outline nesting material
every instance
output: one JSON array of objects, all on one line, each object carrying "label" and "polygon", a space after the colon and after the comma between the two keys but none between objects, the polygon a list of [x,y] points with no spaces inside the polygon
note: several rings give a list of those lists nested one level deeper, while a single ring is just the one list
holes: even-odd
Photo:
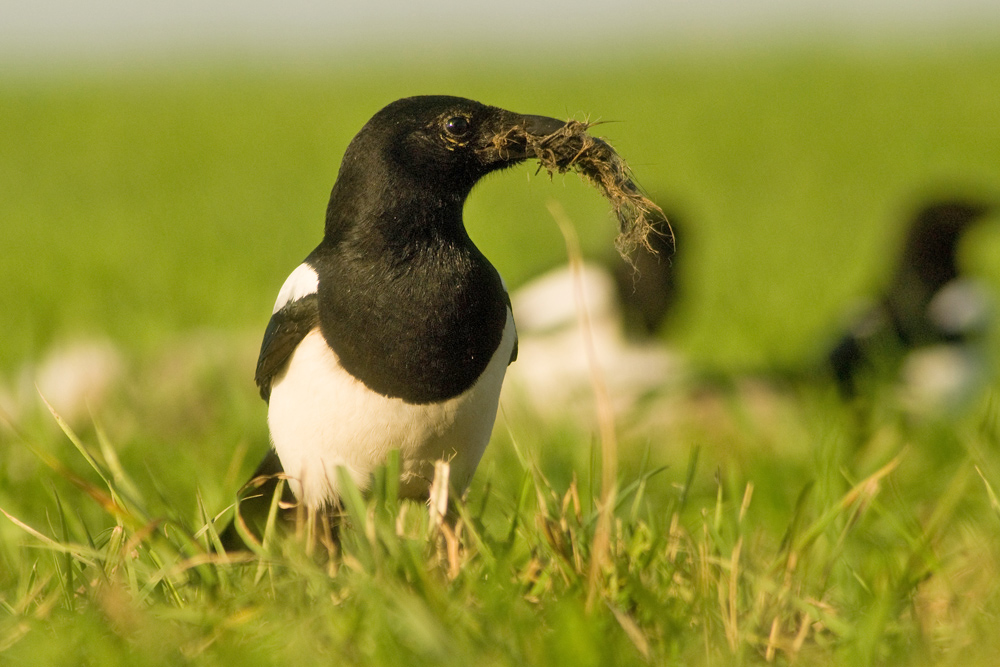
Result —
[{"label": "nesting material", "polygon": [[654,253],[649,240],[651,234],[665,233],[657,230],[658,226],[672,236],[672,232],[661,208],[644,195],[633,179],[628,165],[612,146],[602,139],[587,133],[593,123],[570,120],[559,130],[543,137],[522,132],[520,137],[507,137],[506,140],[523,139],[542,165],[550,174],[576,171],[597,187],[611,203],[618,220],[619,233],[615,243],[619,252],[628,262],[634,251],[641,248]]}]

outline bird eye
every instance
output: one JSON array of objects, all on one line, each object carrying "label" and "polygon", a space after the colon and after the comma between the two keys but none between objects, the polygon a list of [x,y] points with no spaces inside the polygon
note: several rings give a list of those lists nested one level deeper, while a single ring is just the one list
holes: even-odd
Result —
[{"label": "bird eye", "polygon": [[446,131],[450,134],[457,137],[464,135],[469,131],[470,125],[468,118],[461,116],[450,117],[446,122],[444,126]]}]

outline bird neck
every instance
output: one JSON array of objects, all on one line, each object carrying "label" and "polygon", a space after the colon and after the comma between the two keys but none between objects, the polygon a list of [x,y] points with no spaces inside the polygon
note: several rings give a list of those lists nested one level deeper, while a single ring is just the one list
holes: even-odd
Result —
[{"label": "bird neck", "polygon": [[450,192],[445,189],[401,183],[398,176],[394,178],[369,178],[364,184],[343,178],[338,179],[331,194],[325,222],[325,242],[335,245],[344,243],[371,246],[370,250],[385,252],[403,251],[409,247],[420,247],[430,244],[470,243],[463,224],[462,212],[468,192]]},{"label": "bird neck", "polygon": [[468,237],[461,220],[462,201],[427,196],[413,200],[386,198],[379,206],[371,202],[349,209],[338,207],[336,197],[331,204],[324,240],[310,257],[319,275],[319,320],[322,333],[344,369],[377,393],[415,403],[438,401],[459,395],[476,381],[500,343],[507,314],[507,300],[499,275]]}]

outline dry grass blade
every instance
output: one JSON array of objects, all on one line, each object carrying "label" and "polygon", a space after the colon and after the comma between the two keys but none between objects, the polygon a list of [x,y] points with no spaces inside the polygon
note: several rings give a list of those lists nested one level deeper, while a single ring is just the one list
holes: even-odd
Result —
[{"label": "dry grass blade", "polygon": [[994,512],[1000,515],[1000,501],[989,482],[978,465],[974,466],[976,472],[983,482],[989,499],[990,505]]},{"label": "dry grass blade", "polygon": [[602,472],[599,518],[592,543],[587,608],[593,609],[602,575],[610,559],[611,527],[617,494],[618,448],[611,397],[599,365],[580,277],[582,269],[582,254],[573,223],[557,203],[551,201],[549,208],[564,238],[570,263],[574,277],[574,297],[577,309],[578,325],[583,335],[591,384],[595,395],[601,446]]}]

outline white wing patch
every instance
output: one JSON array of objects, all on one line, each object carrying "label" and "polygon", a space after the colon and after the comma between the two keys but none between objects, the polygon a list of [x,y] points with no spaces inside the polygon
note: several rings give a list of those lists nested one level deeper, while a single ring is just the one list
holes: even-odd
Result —
[{"label": "white wing patch", "polygon": [[302,263],[289,275],[279,291],[272,314],[276,313],[288,304],[318,291],[318,276],[315,270],[307,263]]}]

